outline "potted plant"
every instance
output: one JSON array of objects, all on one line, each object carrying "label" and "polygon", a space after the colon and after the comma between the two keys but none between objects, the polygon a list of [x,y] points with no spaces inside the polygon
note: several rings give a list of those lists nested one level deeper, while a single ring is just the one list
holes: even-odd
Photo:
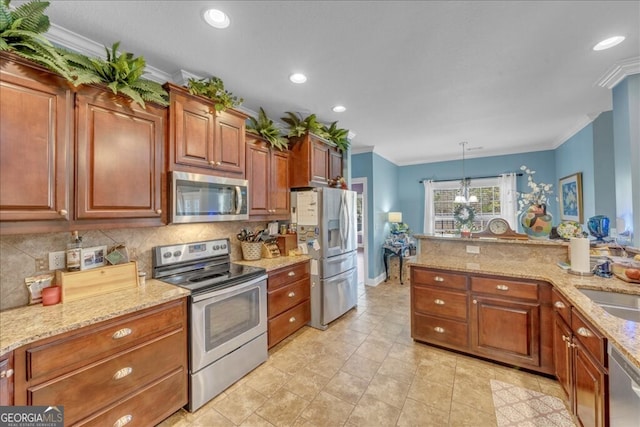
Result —
[{"label": "potted plant", "polygon": [[348,139],[348,135],[349,131],[346,129],[342,129],[337,127],[337,121],[332,123],[327,127],[326,125],[322,127],[323,132],[327,135],[327,139],[334,143],[338,149],[342,152],[346,151],[350,145],[350,141]]},{"label": "potted plant", "polygon": [[106,46],[106,59],[98,58],[91,58],[78,53],[59,50],[70,65],[76,84],[86,84],[103,83],[115,94],[119,93],[127,96],[140,105],[145,109],[145,101],[154,102],[163,106],[168,106],[167,93],[160,84],[142,78],[146,63],[143,57],[135,57],[130,53],[118,53],[119,42],[115,42],[110,51]]},{"label": "potted plant", "polygon": [[286,150],[288,147],[288,140],[281,135],[280,130],[271,119],[270,120],[262,107],[260,107],[258,119],[249,116],[246,128],[247,132],[258,135],[264,138],[269,142],[271,146],[280,150]]},{"label": "potted plant", "polygon": [[224,84],[222,80],[215,76],[213,76],[207,79],[198,79],[190,78],[187,83],[190,94],[197,95],[206,97],[214,101],[214,108],[219,112],[227,109],[236,107],[242,104],[244,98],[239,98],[224,88]]},{"label": "potted plant", "polygon": [[14,10],[9,9],[10,0],[0,0],[0,51],[8,51],[39,64],[62,76],[68,80],[73,81],[71,71],[65,59],[59,52],[43,35],[50,27],[49,18],[44,14],[44,10],[49,6],[49,2],[33,1],[21,5]]},{"label": "potted plant", "polygon": [[328,135],[323,129],[323,124],[317,121],[316,115],[312,114],[304,118],[303,119],[301,113],[285,112],[287,116],[280,119],[289,126],[287,137],[300,137],[308,133],[313,134],[323,139],[327,139]]}]

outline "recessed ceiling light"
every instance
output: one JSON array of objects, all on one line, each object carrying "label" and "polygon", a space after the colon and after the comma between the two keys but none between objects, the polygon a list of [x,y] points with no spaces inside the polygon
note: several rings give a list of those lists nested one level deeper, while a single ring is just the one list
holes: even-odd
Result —
[{"label": "recessed ceiling light", "polygon": [[294,83],[299,84],[306,82],[307,78],[304,74],[300,73],[294,73],[289,76],[289,80]]},{"label": "recessed ceiling light", "polygon": [[346,111],[346,107],[345,107],[342,105],[337,105],[332,108],[332,110],[335,112],[340,113]]},{"label": "recessed ceiling light", "polygon": [[223,12],[219,10],[215,9],[209,9],[204,12],[203,16],[206,22],[211,26],[215,28],[222,29],[227,28],[230,24],[230,20],[228,16]]},{"label": "recessed ceiling light", "polygon": [[608,49],[617,45],[626,39],[625,38],[624,36],[616,36],[604,40],[596,44],[593,48],[593,50],[598,51]]}]

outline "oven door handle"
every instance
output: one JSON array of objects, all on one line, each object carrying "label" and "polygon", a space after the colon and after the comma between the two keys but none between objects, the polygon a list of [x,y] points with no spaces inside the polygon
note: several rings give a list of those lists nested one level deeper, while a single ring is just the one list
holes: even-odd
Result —
[{"label": "oven door handle", "polygon": [[195,303],[205,300],[214,298],[223,297],[233,294],[240,293],[245,291],[249,288],[267,279],[267,275],[265,274],[249,281],[241,283],[235,286],[230,286],[226,288],[215,290],[208,292],[202,294],[192,295],[192,302]]}]

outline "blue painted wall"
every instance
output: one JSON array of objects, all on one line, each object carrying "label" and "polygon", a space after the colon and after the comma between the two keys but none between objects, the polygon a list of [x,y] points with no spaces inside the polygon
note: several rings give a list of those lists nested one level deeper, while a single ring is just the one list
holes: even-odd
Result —
[{"label": "blue painted wall", "polygon": [[[612,227],[615,227],[616,210],[615,177],[613,117],[613,111],[602,112],[593,123],[593,129],[594,149],[593,153],[594,163],[594,184],[595,214],[608,216],[612,221]],[[585,222],[589,219],[585,215]]]}]

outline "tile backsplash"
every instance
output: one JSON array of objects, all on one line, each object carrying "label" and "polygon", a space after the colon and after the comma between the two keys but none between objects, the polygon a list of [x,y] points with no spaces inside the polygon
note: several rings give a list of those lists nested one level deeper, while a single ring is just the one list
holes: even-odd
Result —
[{"label": "tile backsplash", "polygon": [[[80,231],[78,235],[82,236],[83,247],[106,246],[110,247],[120,243],[125,244],[128,248],[130,257],[137,260],[139,269],[147,273],[147,277],[151,277],[152,260],[151,249],[156,246],[222,238],[229,238],[231,243],[231,260],[242,260],[241,247],[235,236],[241,228],[257,229],[266,228],[265,222],[221,222],[217,223],[174,225],[162,226],[162,227]],[[70,233],[50,233],[44,234],[0,235],[0,310],[28,305],[28,292],[24,282],[25,277],[45,273],[36,271],[36,258],[44,258],[48,266],[48,252],[65,250],[71,238]]]}]

